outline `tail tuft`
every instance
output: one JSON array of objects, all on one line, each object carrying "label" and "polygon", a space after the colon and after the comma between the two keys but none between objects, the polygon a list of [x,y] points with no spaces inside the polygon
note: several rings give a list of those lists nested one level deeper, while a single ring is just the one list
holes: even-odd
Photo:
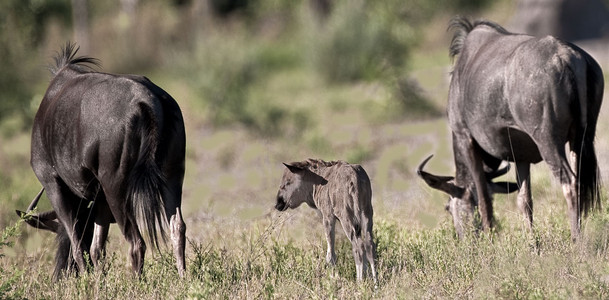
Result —
[{"label": "tail tuft", "polygon": [[162,239],[163,243],[167,242],[165,229],[167,222],[164,212],[164,203],[160,191],[165,184],[165,180],[156,164],[152,164],[144,162],[140,162],[132,171],[131,178],[129,195],[131,195],[130,207],[135,214],[139,227],[146,231],[153,245],[159,250],[159,240]]},{"label": "tail tuft", "polygon": [[577,171],[579,183],[580,196],[579,207],[580,213],[586,215],[591,209],[600,208],[601,206],[601,194],[600,190],[601,186],[600,174],[597,159],[594,148],[594,138],[593,134],[586,133],[583,145],[581,149],[580,162],[579,170]]},{"label": "tail tuft", "polygon": [[165,214],[164,202],[162,196],[162,191],[166,189],[166,181],[163,174],[156,162],[156,152],[159,142],[159,130],[158,120],[151,107],[143,103],[140,104],[142,116],[134,126],[136,136],[140,138],[139,155],[134,167],[130,173],[128,196],[129,194],[129,207],[135,215],[139,227],[146,231],[153,245],[159,250],[159,235],[164,244],[167,238],[166,235],[167,220]]}]

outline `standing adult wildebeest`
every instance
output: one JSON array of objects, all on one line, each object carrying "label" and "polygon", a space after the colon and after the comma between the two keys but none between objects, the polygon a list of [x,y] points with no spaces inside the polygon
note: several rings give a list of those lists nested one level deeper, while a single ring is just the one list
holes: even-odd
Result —
[{"label": "standing adult wildebeest", "polygon": [[[595,130],[603,94],[604,82],[601,69],[592,57],[576,46],[549,36],[539,38],[526,35],[510,33],[497,24],[486,21],[471,23],[465,18],[455,17],[448,28],[456,30],[450,48],[450,56],[459,55],[452,74],[448,100],[448,118],[452,133],[456,177],[436,176],[422,171],[427,159],[419,167],[418,174],[432,187],[450,194],[449,207],[459,237],[463,234],[466,220],[472,220],[474,208],[478,204],[483,230],[493,227],[492,191],[488,188],[497,186],[489,181],[483,168],[497,169],[502,160],[515,162],[519,189],[518,206],[532,227],[533,218],[530,185],[530,164],[544,160],[560,184],[567,202],[572,239],[579,236],[581,214],[600,204],[600,179],[594,147]],[[571,167],[565,151],[566,142],[570,148]]]},{"label": "standing adult wildebeest", "polygon": [[[140,233],[140,226],[146,230],[153,245],[159,248],[159,235],[165,241],[165,226],[169,219],[171,239],[179,273],[184,276],[185,266],[184,250],[186,228],[180,211],[185,155],[185,132],[181,111],[172,97],[145,77],[130,75],[117,75],[95,72],[86,64],[96,64],[97,60],[87,57],[75,57],[78,49],[69,42],[55,58],[56,66],[51,70],[54,76],[41,103],[34,121],[31,148],[31,165],[48,196],[54,210],[33,218],[41,223],[39,227],[57,232],[59,245],[56,257],[55,278],[59,277],[62,271],[73,265],[81,272],[86,270],[87,262],[83,253],[88,251],[95,266],[104,249],[110,223],[116,222],[130,245],[130,254],[133,270],[138,274],[142,272],[146,245]],[[39,195],[31,207],[38,201]]]},{"label": "standing adult wildebeest", "polygon": [[373,239],[373,210],[371,201],[372,193],[369,177],[361,166],[339,161],[326,162],[321,160],[309,159],[305,161],[284,164],[287,168],[284,172],[277,196],[275,208],[280,211],[284,211],[290,208],[294,209],[304,203],[321,212],[327,241],[327,252],[326,259],[327,263],[334,265],[336,261],[336,255],[334,250],[335,230],[336,218],[340,221],[345,233],[352,244],[352,249],[356,265],[356,278],[360,282],[366,273],[366,267],[369,263],[375,285],[377,281],[375,262],[376,251]]}]

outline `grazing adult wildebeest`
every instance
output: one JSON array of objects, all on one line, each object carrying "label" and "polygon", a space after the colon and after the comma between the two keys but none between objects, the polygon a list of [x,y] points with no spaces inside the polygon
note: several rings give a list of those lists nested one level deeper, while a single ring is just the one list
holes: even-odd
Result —
[{"label": "grazing adult wildebeest", "polygon": [[284,211],[290,208],[294,209],[304,203],[321,212],[327,241],[327,251],[326,262],[334,266],[336,258],[334,247],[336,218],[340,221],[344,231],[351,243],[356,266],[356,276],[358,281],[362,281],[369,263],[375,285],[377,281],[375,265],[376,251],[373,239],[373,210],[371,201],[372,193],[369,177],[361,166],[339,161],[326,162],[321,160],[309,159],[305,161],[284,164],[287,168],[284,172],[277,196],[275,208],[280,211]]},{"label": "grazing adult wildebeest", "polygon": [[[572,238],[576,240],[580,231],[580,217],[591,209],[600,205],[600,180],[594,146],[595,130],[603,96],[604,82],[602,71],[593,58],[575,45],[549,36],[539,38],[521,34],[510,33],[497,24],[487,21],[479,21],[472,23],[463,17],[455,17],[448,27],[455,30],[450,47],[450,56],[457,56],[450,85],[447,110],[452,135],[456,177],[435,176],[422,170],[426,161],[421,164],[417,173],[432,187],[450,194],[449,206],[457,233],[462,236],[466,220],[471,220],[476,204],[479,209],[483,230],[493,227],[492,191],[484,167],[495,171],[503,159],[516,164],[519,192],[516,201],[531,228],[533,221],[533,206],[530,187],[530,164],[544,160],[554,176],[560,183],[567,203]],[[571,162],[567,157],[565,146],[568,142]]]},{"label": "grazing adult wildebeest", "polygon": [[[160,239],[165,240],[165,228],[169,222],[171,239],[179,273],[184,276],[185,268],[184,248],[186,227],[181,214],[181,199],[185,157],[185,133],[182,115],[179,106],[171,96],[143,76],[106,74],[94,71],[90,66],[98,61],[89,57],[76,56],[78,48],[68,42],[55,59],[56,66],[51,70],[54,76],[41,103],[34,121],[31,146],[31,165],[51,203],[53,210],[34,217],[29,223],[58,233],[59,248],[56,256],[55,279],[73,264],[80,273],[86,270],[87,262],[83,253],[88,252],[95,266],[103,253],[110,223],[116,222],[129,244],[133,271],[142,273],[146,246],[139,228],[146,230],[152,243],[158,250]],[[34,207],[39,198],[40,193],[29,208]]]}]

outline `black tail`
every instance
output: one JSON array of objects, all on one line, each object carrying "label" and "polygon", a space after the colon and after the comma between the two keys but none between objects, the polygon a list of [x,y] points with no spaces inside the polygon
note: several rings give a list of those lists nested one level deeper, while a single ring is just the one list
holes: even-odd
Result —
[{"label": "black tail", "polygon": [[601,207],[601,181],[595,149],[594,143],[597,120],[599,114],[603,96],[604,84],[603,76],[597,63],[589,56],[585,55],[587,64],[585,81],[578,83],[578,87],[585,83],[585,87],[580,90],[586,94],[580,96],[580,101],[586,101],[586,111],[580,115],[585,115],[586,120],[585,124],[581,124],[577,134],[577,141],[584,141],[580,149],[571,149],[574,151],[580,151],[580,164],[577,171],[579,184],[580,206],[579,204],[580,212],[585,215],[589,210]]},{"label": "black tail", "polygon": [[600,208],[601,204],[601,197],[600,193],[601,185],[600,175],[594,145],[594,131],[589,125],[583,137],[584,142],[580,151],[580,164],[578,172],[580,203],[580,212],[586,215],[589,209]]},{"label": "black tail", "polygon": [[146,230],[151,241],[154,246],[159,250],[159,234],[163,241],[166,242],[166,234],[165,230],[167,223],[161,191],[166,188],[166,181],[160,169],[155,160],[156,152],[160,138],[159,135],[160,130],[157,121],[152,112],[150,107],[145,104],[141,104],[140,107],[142,113],[136,125],[135,134],[141,138],[140,145],[139,156],[135,165],[130,174],[128,196],[129,194],[128,206],[135,214],[139,227]]}]

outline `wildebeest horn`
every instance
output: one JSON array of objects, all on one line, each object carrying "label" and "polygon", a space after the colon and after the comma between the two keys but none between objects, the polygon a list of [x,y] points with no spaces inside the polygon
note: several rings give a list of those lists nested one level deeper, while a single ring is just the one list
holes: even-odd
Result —
[{"label": "wildebeest horn", "polygon": [[423,169],[426,164],[434,155],[430,155],[418,166],[417,171],[417,175],[423,179],[430,187],[443,191],[454,197],[461,197],[464,191],[464,189],[455,185],[451,181],[455,178],[450,176],[440,176],[431,174],[427,172],[423,171]]},{"label": "wildebeest horn", "polygon": [[27,213],[28,213],[36,207],[38,202],[42,195],[44,191],[44,187],[43,187],[36,196],[31,203],[28,208],[26,212]]},{"label": "wildebeest horn", "polygon": [[25,212],[19,211],[21,210],[16,210],[17,215],[21,217],[22,218],[27,214],[31,212],[36,206],[44,191],[44,187],[43,187],[32,201]]},{"label": "wildebeest horn", "polygon": [[506,167],[496,170],[490,172],[486,172],[487,181],[491,188],[493,193],[504,194],[511,193],[518,190],[519,188],[517,184],[513,182],[493,182],[492,179],[493,179],[506,174],[510,169],[510,164],[508,163]]},{"label": "wildebeest horn", "polygon": [[490,171],[492,172],[487,172],[486,175],[489,180],[493,179],[506,174],[510,169],[510,164],[508,163],[506,167],[496,170]]},{"label": "wildebeest horn", "polygon": [[[44,212],[37,215],[31,215],[23,220],[28,224],[33,227],[40,229],[47,230],[54,232],[57,232],[59,227],[59,222],[55,219],[57,219],[57,215],[55,211],[51,209],[51,211]],[[36,196],[28,207],[26,212],[16,210],[17,215],[22,218],[23,218],[33,210],[36,206],[44,191],[44,186]]]},{"label": "wildebeest horn", "polygon": [[[44,230],[48,230],[57,233],[60,225],[57,219],[57,215],[55,211],[47,211],[36,215],[32,215],[24,219],[27,224],[35,228]],[[17,214],[22,217],[26,215],[26,213],[18,210],[15,210]]]}]

